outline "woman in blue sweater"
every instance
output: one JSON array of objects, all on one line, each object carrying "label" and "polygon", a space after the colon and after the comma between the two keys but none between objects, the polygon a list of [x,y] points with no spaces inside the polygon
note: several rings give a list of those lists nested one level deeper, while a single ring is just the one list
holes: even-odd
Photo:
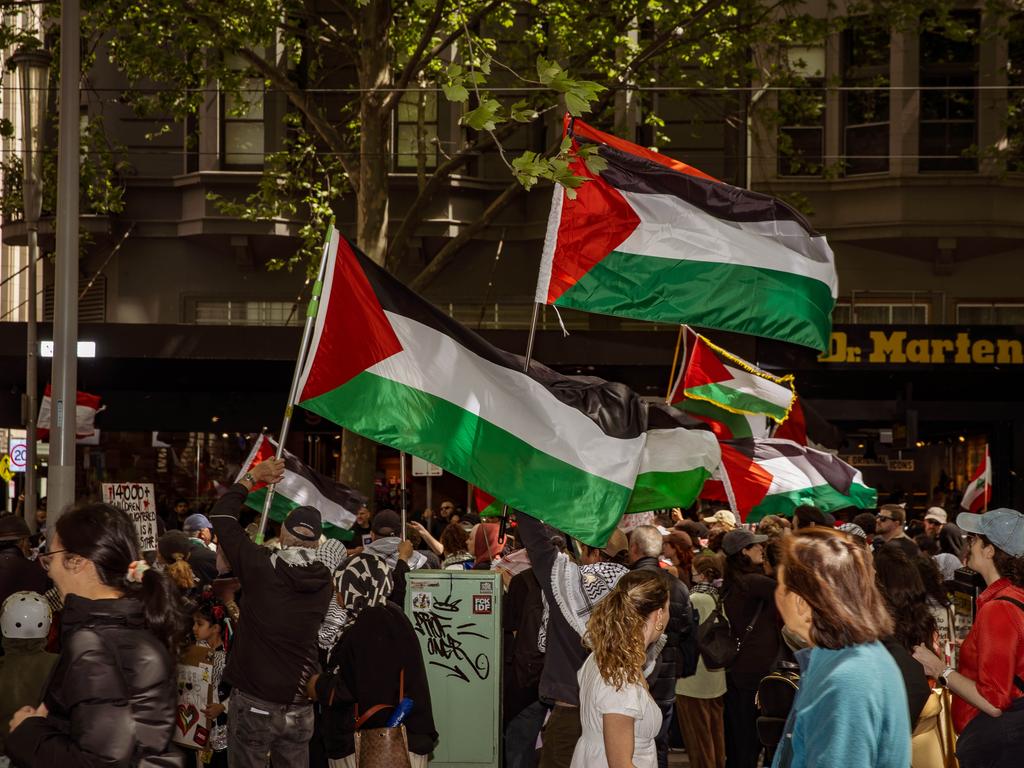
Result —
[{"label": "woman in blue sweater", "polygon": [[834,531],[814,526],[784,539],[783,556],[778,574],[776,604],[787,628],[811,646],[796,653],[801,669],[801,684],[786,726],[785,735],[775,755],[772,768],[907,768],[911,763],[911,733],[905,688],[899,668],[880,640],[893,632],[892,620],[876,585],[871,554]]}]

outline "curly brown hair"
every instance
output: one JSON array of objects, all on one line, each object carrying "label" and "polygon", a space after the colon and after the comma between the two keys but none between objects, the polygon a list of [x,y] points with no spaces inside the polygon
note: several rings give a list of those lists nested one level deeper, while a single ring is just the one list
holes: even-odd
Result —
[{"label": "curly brown hair", "polygon": [[644,626],[652,612],[665,608],[669,595],[668,577],[658,572],[639,570],[625,574],[610,593],[595,606],[588,623],[584,641],[592,649],[598,669],[606,682],[617,689],[632,683],[646,685],[643,674],[646,657]]},{"label": "curly brown hair", "polygon": [[446,526],[442,532],[439,540],[443,548],[443,553],[445,557],[463,553],[468,553],[468,535],[461,525],[453,522]]}]

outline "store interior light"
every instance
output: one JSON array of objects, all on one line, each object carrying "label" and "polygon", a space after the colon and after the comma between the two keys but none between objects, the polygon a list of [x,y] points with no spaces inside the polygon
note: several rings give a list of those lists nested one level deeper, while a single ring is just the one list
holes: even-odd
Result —
[{"label": "store interior light", "polygon": [[961,435],[958,438],[958,439],[960,443],[964,443],[966,440],[965,436]]},{"label": "store interior light", "polygon": [[[77,341],[77,358],[96,358],[96,343],[93,341]],[[40,356],[46,358],[52,358],[54,355],[54,342],[51,340],[45,340],[40,342]]]}]

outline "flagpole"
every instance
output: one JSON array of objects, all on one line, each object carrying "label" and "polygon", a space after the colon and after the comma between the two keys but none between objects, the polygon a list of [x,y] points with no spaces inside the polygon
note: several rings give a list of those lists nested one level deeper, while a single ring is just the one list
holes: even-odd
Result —
[{"label": "flagpole", "polygon": [[406,492],[407,485],[406,472],[406,455],[403,450],[400,454],[400,483],[401,503],[400,507],[401,515],[401,537],[404,542],[406,538],[407,509]]},{"label": "flagpole", "polygon": [[[535,301],[534,304],[528,336],[523,370],[524,374],[528,374],[533,352],[537,327],[541,304]],[[500,521],[499,538],[504,538],[506,532],[508,520],[508,504],[504,503]]]},{"label": "flagpole", "polygon": [[[328,253],[334,234],[333,221],[329,226],[326,240],[322,253],[317,278],[313,285],[310,299],[307,309],[305,324],[282,423],[279,434],[275,459],[280,460],[283,456],[302,370],[308,353],[319,308],[319,301],[322,291],[328,257]],[[267,489],[258,531],[254,541],[258,544],[263,544],[268,519],[275,492],[275,484],[269,484]]]},{"label": "flagpole", "polygon": [[983,490],[983,513],[987,512],[991,484],[989,482],[988,478],[992,476],[988,444],[986,442],[985,471],[987,476],[985,480],[985,487]]},{"label": "flagpole", "polygon": [[670,375],[666,397],[666,401],[670,401],[675,380],[675,372],[679,358],[679,354],[683,341],[685,329],[685,325],[680,325],[677,340],[675,347],[673,359],[670,370]]}]

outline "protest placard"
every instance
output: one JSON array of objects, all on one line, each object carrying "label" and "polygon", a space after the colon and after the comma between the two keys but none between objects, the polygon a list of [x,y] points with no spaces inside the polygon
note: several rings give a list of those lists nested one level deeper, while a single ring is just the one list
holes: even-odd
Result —
[{"label": "protest placard", "polygon": [[124,510],[132,520],[135,526],[142,551],[155,551],[157,536],[155,494],[153,484],[145,483],[102,483],[103,502]]},{"label": "protest placard", "polygon": [[173,733],[173,742],[194,749],[206,749],[209,741],[211,722],[202,712],[212,703],[212,690],[211,686],[212,666],[206,663],[192,664],[181,663],[178,667],[178,694],[175,727]]}]

